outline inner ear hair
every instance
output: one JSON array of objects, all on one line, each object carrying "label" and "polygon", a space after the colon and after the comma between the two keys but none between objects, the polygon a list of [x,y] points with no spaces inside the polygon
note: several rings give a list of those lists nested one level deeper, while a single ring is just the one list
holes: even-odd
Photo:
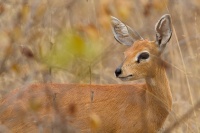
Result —
[{"label": "inner ear hair", "polygon": [[156,24],[155,26],[156,34],[156,41],[158,46],[160,47],[161,51],[163,51],[163,50],[170,39],[172,35],[172,29],[171,22],[171,18],[169,14],[165,14],[165,16],[164,14]]},{"label": "inner ear hair", "polygon": [[111,15],[111,19],[112,31],[116,40],[120,43],[124,45],[131,46],[134,42],[138,40],[142,40],[143,39],[136,31],[132,29],[127,25],[122,22],[118,19],[112,16]]}]

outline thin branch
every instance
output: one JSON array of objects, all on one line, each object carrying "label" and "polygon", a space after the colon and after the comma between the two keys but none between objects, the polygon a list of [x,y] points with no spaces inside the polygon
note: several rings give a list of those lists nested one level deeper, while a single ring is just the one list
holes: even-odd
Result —
[{"label": "thin branch", "polygon": [[168,127],[166,129],[163,133],[170,133],[171,132],[182,123],[188,119],[192,116],[194,111],[196,111],[199,107],[200,109],[200,100],[198,100],[198,102],[190,109],[183,115],[181,116],[183,117],[181,117],[174,123]]}]

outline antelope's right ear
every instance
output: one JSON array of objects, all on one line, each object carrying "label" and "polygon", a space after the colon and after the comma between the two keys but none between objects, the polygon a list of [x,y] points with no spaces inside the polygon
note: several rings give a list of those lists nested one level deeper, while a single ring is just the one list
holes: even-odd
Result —
[{"label": "antelope's right ear", "polygon": [[111,15],[111,19],[112,29],[115,39],[120,43],[124,45],[128,45],[129,46],[133,44],[136,40],[142,40],[143,38],[135,31],[128,26],[126,25],[116,18],[112,16]]}]

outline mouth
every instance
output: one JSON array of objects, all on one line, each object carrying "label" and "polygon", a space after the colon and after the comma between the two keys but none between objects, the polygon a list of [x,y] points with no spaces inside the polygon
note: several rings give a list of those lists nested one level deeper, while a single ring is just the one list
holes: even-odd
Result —
[{"label": "mouth", "polygon": [[119,77],[118,76],[119,79],[124,80],[128,80],[132,79],[133,75],[127,75],[129,76]]}]

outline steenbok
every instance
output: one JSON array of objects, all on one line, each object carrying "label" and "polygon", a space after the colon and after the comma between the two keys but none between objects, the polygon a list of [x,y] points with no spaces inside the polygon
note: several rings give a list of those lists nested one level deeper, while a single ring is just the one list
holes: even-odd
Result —
[{"label": "steenbok", "polygon": [[113,34],[115,38],[119,43],[130,46],[124,53],[124,59],[115,72],[116,77],[124,81],[130,81],[140,79],[145,79],[146,82],[142,84],[126,84],[102,85],[80,84],[57,84],[53,83],[43,84],[37,84],[31,85],[20,91],[20,89],[12,91],[7,97],[2,99],[0,103],[0,121],[3,126],[15,133],[32,133],[70,132],[85,133],[91,132],[108,133],[154,133],[159,131],[162,127],[171,109],[172,103],[172,98],[170,89],[167,78],[164,64],[160,57],[166,45],[170,39],[172,34],[171,21],[170,15],[167,14],[161,17],[161,19],[157,22],[155,27],[156,33],[156,41],[151,41],[145,40],[135,31],[123,23],[115,17],[111,17]]}]

